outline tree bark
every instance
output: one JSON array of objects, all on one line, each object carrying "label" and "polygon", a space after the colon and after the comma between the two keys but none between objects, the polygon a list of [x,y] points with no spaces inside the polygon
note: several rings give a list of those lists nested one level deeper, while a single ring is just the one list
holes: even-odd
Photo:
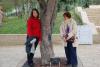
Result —
[{"label": "tree bark", "polygon": [[3,11],[0,9],[0,26],[2,26],[3,19],[4,15]]},{"label": "tree bark", "polygon": [[16,16],[18,16],[18,1],[16,0],[14,0],[14,4],[16,12]]},{"label": "tree bark", "polygon": [[39,4],[40,4],[40,8],[41,12],[40,11],[41,16],[42,28],[42,44],[40,48],[42,62],[43,66],[44,64],[48,64],[50,60],[50,58],[54,57],[54,53],[52,43],[52,37],[51,39],[52,33],[52,26],[54,21],[54,17],[56,16],[54,16],[56,12],[56,6],[57,0],[48,0],[47,2],[44,0],[38,0]]},{"label": "tree bark", "polygon": [[32,0],[28,0],[28,9],[29,9],[28,14],[30,17],[30,14],[33,8],[33,1]]}]

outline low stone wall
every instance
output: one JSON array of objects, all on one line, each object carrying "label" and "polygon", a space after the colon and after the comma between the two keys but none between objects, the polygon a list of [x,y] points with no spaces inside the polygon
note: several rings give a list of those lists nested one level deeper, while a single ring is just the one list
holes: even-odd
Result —
[{"label": "low stone wall", "polygon": [[[24,45],[24,44],[26,40],[26,34],[0,34],[0,45]],[[62,41],[59,35],[57,34],[58,35],[53,35],[52,38],[53,44],[60,45],[58,44],[62,45]],[[96,35],[94,35],[93,38],[93,43],[96,44],[100,44],[100,37]]]},{"label": "low stone wall", "polygon": [[11,35],[9,34],[4,34],[0,35],[0,45],[24,45],[26,39],[26,35],[18,35],[14,34],[16,35],[12,34]]},{"label": "low stone wall", "polygon": [[[0,34],[0,45],[24,45],[24,44],[26,40],[26,34]],[[53,43],[54,44],[62,44],[61,39],[59,36],[60,35],[54,35],[52,36],[53,40],[52,39]]]},{"label": "low stone wall", "polygon": [[96,44],[100,44],[100,35],[94,35],[93,38],[93,43]]}]

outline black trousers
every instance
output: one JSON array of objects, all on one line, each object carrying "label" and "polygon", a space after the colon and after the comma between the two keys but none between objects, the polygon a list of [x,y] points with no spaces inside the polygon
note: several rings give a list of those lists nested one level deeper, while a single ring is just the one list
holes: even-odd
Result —
[{"label": "black trousers", "polygon": [[78,64],[77,57],[76,47],[73,47],[72,43],[70,42],[68,42],[67,45],[67,47],[65,47],[65,52],[67,60],[68,65],[69,64],[76,65]]},{"label": "black trousers", "polygon": [[25,46],[26,44],[26,53],[29,54],[30,54],[31,48],[32,48],[32,44],[29,42],[31,41],[35,38],[36,40],[35,45],[34,43],[35,49],[35,51],[39,42],[39,39],[37,37],[31,37],[27,36]]},{"label": "black trousers", "polygon": [[34,46],[35,46],[35,50],[36,50],[39,40],[37,37],[32,37],[27,36],[25,46],[26,44],[26,48],[27,58],[28,64],[34,63],[33,62],[34,53],[31,53],[31,49],[33,44],[30,43],[30,41],[31,41],[35,38],[36,40]]}]

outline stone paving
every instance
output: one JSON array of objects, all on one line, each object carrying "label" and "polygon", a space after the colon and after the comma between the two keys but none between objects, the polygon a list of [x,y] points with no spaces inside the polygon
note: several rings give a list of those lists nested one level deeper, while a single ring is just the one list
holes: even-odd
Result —
[{"label": "stone paving", "polygon": [[[17,66],[21,63],[24,63],[23,59],[24,60],[25,60],[26,54],[25,53],[24,46],[23,45],[20,45],[16,46],[0,46],[0,67],[19,67]],[[78,48],[78,55],[80,59],[79,59],[82,64],[83,62],[83,66],[86,67],[99,67],[100,65],[100,45],[80,45]],[[60,57],[64,57],[65,55],[64,56],[64,51],[63,46],[59,45],[55,45],[57,46],[54,46],[54,50],[56,54],[55,56]],[[36,52],[35,57],[40,57],[39,47],[38,47]]]},{"label": "stone paving", "polygon": [[79,48],[78,53],[78,54],[84,66],[85,67],[100,67],[100,44],[96,44],[98,45],[92,45],[88,46],[90,45],[79,46],[78,50]]}]

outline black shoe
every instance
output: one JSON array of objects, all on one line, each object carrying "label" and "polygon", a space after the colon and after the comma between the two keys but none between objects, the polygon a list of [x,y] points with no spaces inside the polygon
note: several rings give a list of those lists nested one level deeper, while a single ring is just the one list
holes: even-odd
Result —
[{"label": "black shoe", "polygon": [[29,67],[34,67],[34,63],[28,63]]},{"label": "black shoe", "polygon": [[65,66],[69,67],[73,67],[72,66],[71,64],[69,64]]},{"label": "black shoe", "polygon": [[67,65],[69,65],[72,64],[67,61],[66,60],[64,64]]},{"label": "black shoe", "polygon": [[66,62],[64,65],[71,65],[71,64]]},{"label": "black shoe", "polygon": [[27,61],[29,66],[33,65],[33,58],[34,54],[30,53],[31,54],[27,54]]},{"label": "black shoe", "polygon": [[79,67],[77,66],[79,65],[76,64],[72,65],[72,67]]}]

